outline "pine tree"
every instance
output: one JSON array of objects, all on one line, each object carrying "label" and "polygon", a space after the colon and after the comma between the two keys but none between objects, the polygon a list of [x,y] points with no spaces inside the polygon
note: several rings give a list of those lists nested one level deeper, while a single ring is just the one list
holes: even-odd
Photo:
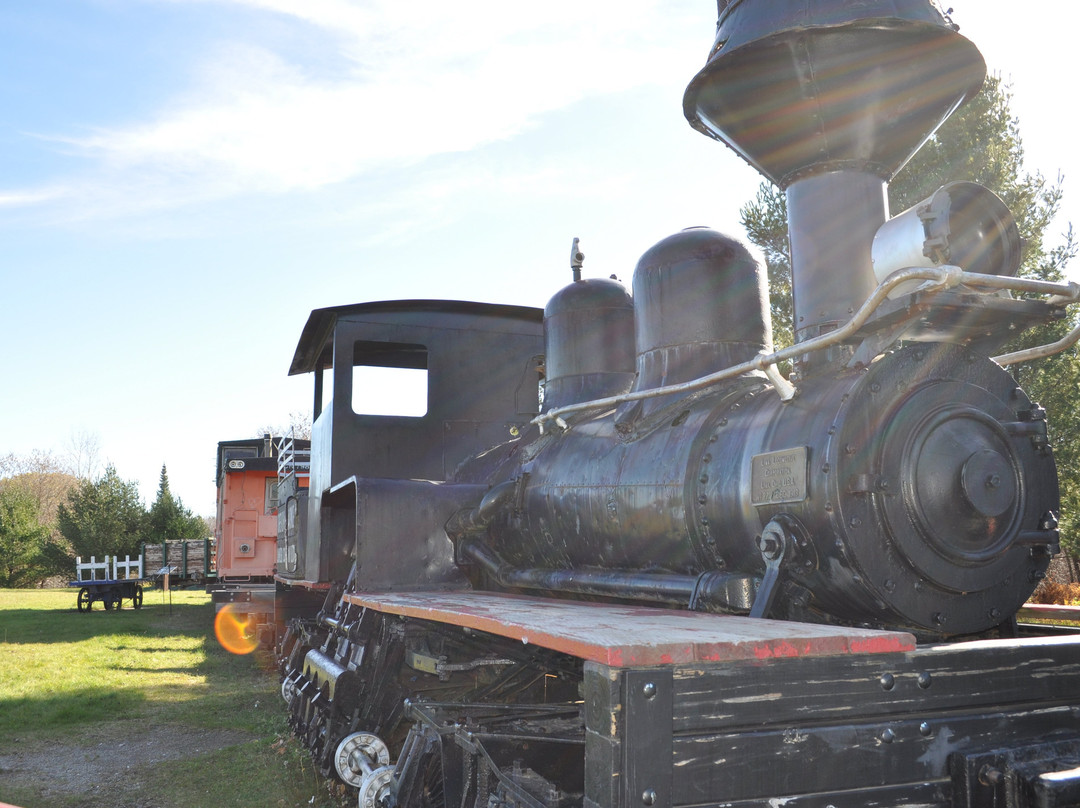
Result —
[{"label": "pine tree", "polygon": [[191,511],[183,506],[182,501],[171,494],[166,467],[163,463],[160,475],[157,496],[148,513],[147,541],[151,543],[161,543],[167,541],[197,540],[205,537],[206,530],[202,519],[192,515]]},{"label": "pine tree", "polygon": [[24,587],[38,585],[47,578],[70,569],[68,557],[59,543],[53,540],[49,527],[41,523],[36,503],[30,494],[14,486],[0,487],[0,588]]},{"label": "pine tree", "polygon": [[95,556],[99,559],[105,555],[137,555],[142,541],[146,513],[139,495],[137,483],[122,480],[111,464],[99,480],[83,480],[68,494],[67,501],[58,508],[57,521],[61,533],[70,544],[76,554],[84,557]]}]

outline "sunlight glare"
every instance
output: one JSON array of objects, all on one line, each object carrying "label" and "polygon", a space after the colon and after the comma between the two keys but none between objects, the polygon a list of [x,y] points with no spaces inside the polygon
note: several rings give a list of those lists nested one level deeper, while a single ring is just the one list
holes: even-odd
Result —
[{"label": "sunlight glare", "polygon": [[216,615],[214,625],[216,637],[222,646],[231,653],[240,655],[252,653],[257,648],[257,640],[255,634],[255,625],[250,615],[233,611],[233,604],[226,604]]}]

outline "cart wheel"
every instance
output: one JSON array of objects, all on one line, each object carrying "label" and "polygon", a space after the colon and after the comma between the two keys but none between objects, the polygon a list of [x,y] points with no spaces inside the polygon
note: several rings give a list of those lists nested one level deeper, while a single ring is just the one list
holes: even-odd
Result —
[{"label": "cart wheel", "polygon": [[92,605],[92,601],[88,587],[81,587],[78,593],[77,600],[77,607],[79,612],[89,611]]},{"label": "cart wheel", "polygon": [[132,602],[133,608],[140,609],[143,601],[143,589],[141,585],[137,585],[131,598]]},{"label": "cart wheel", "polygon": [[121,592],[118,588],[111,591],[111,597],[114,606],[117,611],[121,610],[122,606],[122,601],[123,597]]}]

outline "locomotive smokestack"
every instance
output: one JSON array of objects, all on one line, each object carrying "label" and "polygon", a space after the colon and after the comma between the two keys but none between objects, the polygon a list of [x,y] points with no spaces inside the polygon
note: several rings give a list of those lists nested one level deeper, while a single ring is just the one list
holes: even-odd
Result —
[{"label": "locomotive smokestack", "polygon": [[957,108],[979,91],[985,74],[985,63],[975,46],[956,32],[956,28],[933,0],[867,0],[855,4],[846,0],[718,0],[719,19],[716,39],[705,67],[690,83],[684,97],[684,113],[694,128],[728,145],[786,193],[792,262],[795,336],[799,342],[833,329],[866,300],[875,286],[870,252],[874,234],[888,217],[886,183]]}]

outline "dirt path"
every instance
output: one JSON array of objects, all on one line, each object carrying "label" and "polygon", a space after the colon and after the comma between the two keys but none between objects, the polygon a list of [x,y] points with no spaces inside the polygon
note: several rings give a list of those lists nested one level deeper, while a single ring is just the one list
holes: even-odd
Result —
[{"label": "dirt path", "polygon": [[42,806],[64,799],[82,795],[81,808],[155,808],[154,804],[140,797],[141,783],[153,776],[154,766],[164,762],[191,758],[252,740],[255,736],[236,730],[204,730],[143,722],[121,721],[73,733],[62,743],[8,738],[0,747],[0,781],[14,787],[34,788],[40,794]]}]

